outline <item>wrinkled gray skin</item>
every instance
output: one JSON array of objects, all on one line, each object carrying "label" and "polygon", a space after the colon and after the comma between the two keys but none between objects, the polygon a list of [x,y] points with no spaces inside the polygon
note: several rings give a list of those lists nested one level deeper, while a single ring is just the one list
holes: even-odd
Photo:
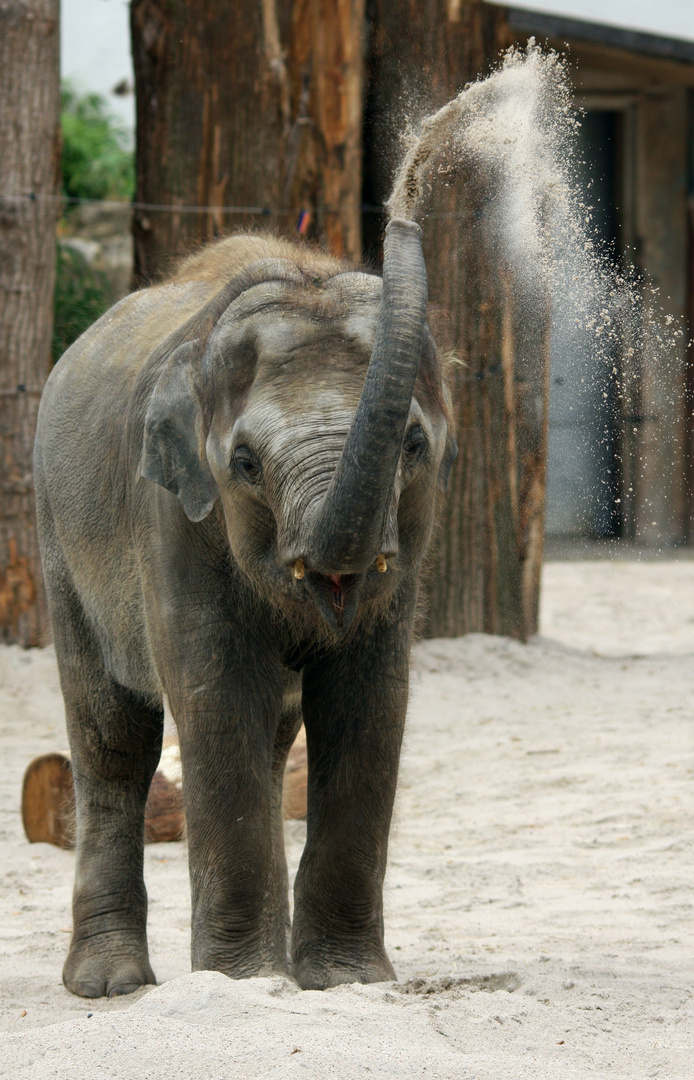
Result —
[{"label": "wrinkled gray skin", "polygon": [[[447,434],[439,360],[425,324],[426,284],[417,226],[395,221],[387,237],[384,279],[345,271],[341,264],[302,247],[260,237],[233,237],[188,260],[170,282],[123,299],[71,347],[52,372],[42,400],[35,447],[35,476],[41,549],[68,725],[77,803],[77,863],[73,902],[74,932],[64,971],[65,986],[84,997],[124,994],[155,980],[148,957],[143,859],[143,811],[162,743],[163,695],[167,694],[180,737],[192,896],[192,966],[240,977],[290,971],[305,989],[394,978],[383,942],[382,885],[408,690],[408,661],[420,566],[429,539],[437,495],[454,451]],[[297,878],[289,957],[287,876],[280,799],[285,759],[304,716],[309,762],[307,841]],[[387,556],[388,572],[376,571],[378,554]],[[303,579],[292,574],[297,558],[306,565]]]}]

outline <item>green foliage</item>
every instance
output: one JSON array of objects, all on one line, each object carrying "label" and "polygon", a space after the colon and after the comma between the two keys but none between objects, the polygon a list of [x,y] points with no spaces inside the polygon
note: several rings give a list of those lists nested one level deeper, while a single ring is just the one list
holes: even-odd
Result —
[{"label": "green foliage", "polygon": [[68,84],[64,82],[61,92],[61,123],[63,144],[62,161],[62,189],[64,195],[89,199],[131,199],[134,191],[134,155],[129,143],[127,131],[118,118],[109,112],[106,100],[98,93],[79,94]]},{"label": "green foliage", "polygon": [[57,250],[56,280],[54,298],[54,323],[52,343],[52,357],[54,364],[69,346],[113,304],[112,289],[105,275],[91,267],[83,255],[71,248],[58,243]]},{"label": "green foliage", "polygon": [[[110,112],[105,98],[96,93],[80,94],[68,83],[62,83],[61,96],[62,160],[61,164],[62,192],[65,196],[94,200],[107,199],[129,201],[134,192],[134,157],[127,131],[119,119]],[[86,258],[76,249],[58,243],[57,255],[52,354],[54,362],[114,302],[113,290],[105,274],[92,268]],[[69,224],[71,207],[67,204],[64,224]]]}]

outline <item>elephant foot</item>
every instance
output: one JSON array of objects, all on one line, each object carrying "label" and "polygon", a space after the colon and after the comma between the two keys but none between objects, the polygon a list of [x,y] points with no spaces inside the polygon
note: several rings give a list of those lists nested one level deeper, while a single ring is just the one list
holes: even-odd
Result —
[{"label": "elephant foot", "polygon": [[389,981],[394,981],[396,977],[395,972],[384,950],[380,948],[365,950],[357,946],[352,951],[343,947],[331,951],[325,940],[311,944],[305,945],[295,952],[295,957],[292,967],[292,975],[302,989],[311,990],[321,990],[347,983],[360,983],[364,984]]},{"label": "elephant foot", "polygon": [[73,941],[63,969],[63,982],[67,989],[78,996],[93,998],[106,996],[110,998],[134,992],[144,985],[157,983],[149,962],[147,946],[140,941],[128,941],[122,937],[112,934],[103,934],[79,941]]},{"label": "elephant foot", "polygon": [[[249,935],[239,935],[231,934],[224,938],[213,937],[196,927],[192,942],[192,971],[204,970],[217,971],[234,979],[288,975],[287,938],[286,930],[283,924],[281,931],[266,931]],[[271,947],[274,939],[275,948]]]},{"label": "elephant foot", "polygon": [[287,962],[281,958],[273,959],[263,955],[230,955],[219,949],[197,950],[193,956],[192,971],[217,971],[233,979],[242,979],[258,977],[270,977],[278,975],[286,977],[290,974]]}]

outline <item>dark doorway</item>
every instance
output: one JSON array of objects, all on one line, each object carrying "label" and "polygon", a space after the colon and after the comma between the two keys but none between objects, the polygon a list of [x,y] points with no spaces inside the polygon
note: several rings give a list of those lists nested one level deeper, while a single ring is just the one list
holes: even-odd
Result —
[{"label": "dark doorway", "polygon": [[[619,530],[617,449],[618,427],[614,368],[618,366],[618,357],[610,358],[591,347],[590,338],[575,321],[569,295],[564,305],[560,295],[554,305],[552,331],[546,531],[548,535],[599,537],[616,535]],[[592,208],[591,226],[597,246],[609,257],[617,248],[617,137],[620,114],[613,111],[593,110],[582,116],[578,152],[578,179],[585,203]]]}]

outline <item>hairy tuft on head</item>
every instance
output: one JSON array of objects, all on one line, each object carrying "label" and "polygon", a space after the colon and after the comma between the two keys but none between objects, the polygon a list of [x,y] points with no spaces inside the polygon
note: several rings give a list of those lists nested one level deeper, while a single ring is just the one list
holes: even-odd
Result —
[{"label": "hairy tuft on head", "polygon": [[325,279],[358,267],[347,260],[341,260],[322,251],[316,246],[303,242],[295,242],[265,233],[254,234],[235,233],[188,256],[179,263],[167,280],[173,283],[226,281],[235,276],[251,263],[267,258],[280,258],[289,260],[303,272]]},{"label": "hairy tuft on head", "polygon": [[[190,283],[219,284],[224,290],[210,305],[210,317],[197,318],[202,350],[208,335],[226,306],[220,300],[227,290],[230,297],[239,292],[233,286],[241,281],[248,267],[262,259],[284,259],[296,266],[304,280],[295,287],[297,300],[305,314],[326,318],[332,303],[326,309],[324,287],[334,276],[363,269],[356,263],[327,254],[314,244],[281,238],[268,233],[242,233],[238,232],[205,247],[183,259],[166,281],[176,285]],[[441,410],[448,417],[448,405],[440,359],[432,335],[428,333],[424,344],[417,383],[417,392],[432,406]],[[341,302],[336,296],[332,315],[336,318],[344,315]]]}]

